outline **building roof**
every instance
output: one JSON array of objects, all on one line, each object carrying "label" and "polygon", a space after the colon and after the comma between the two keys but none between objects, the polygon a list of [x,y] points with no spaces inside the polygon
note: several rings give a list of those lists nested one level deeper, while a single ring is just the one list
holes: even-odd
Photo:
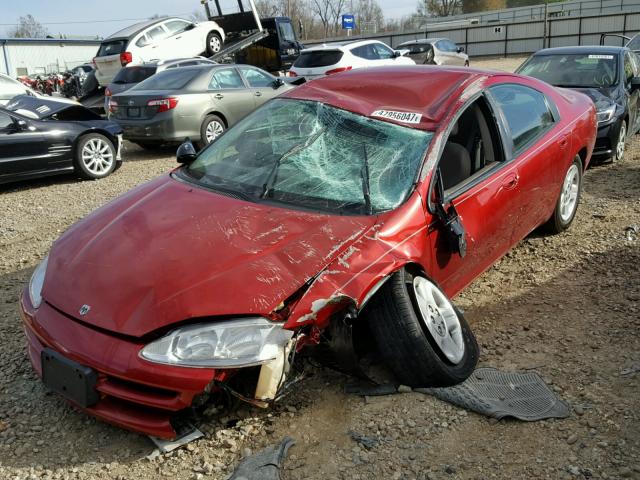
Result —
[{"label": "building roof", "polygon": [[99,45],[102,41],[98,39],[71,39],[49,38],[0,38],[0,44],[19,44],[23,43],[27,44],[32,43],[57,44],[66,44],[89,45]]}]

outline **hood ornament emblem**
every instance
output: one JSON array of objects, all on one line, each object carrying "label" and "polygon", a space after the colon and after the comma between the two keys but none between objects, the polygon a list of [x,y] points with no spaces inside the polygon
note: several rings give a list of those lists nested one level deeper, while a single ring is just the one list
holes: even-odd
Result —
[{"label": "hood ornament emblem", "polygon": [[81,307],[79,310],[79,314],[82,316],[86,315],[90,310],[91,308],[89,305],[85,304],[81,306]]}]

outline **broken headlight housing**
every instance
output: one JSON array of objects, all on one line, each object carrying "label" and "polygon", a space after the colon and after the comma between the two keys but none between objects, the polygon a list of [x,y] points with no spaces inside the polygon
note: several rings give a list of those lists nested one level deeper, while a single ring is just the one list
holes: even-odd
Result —
[{"label": "broken headlight housing", "polygon": [[294,332],[282,329],[283,323],[275,323],[263,318],[257,317],[205,324],[191,325],[174,330],[165,336],[145,346],[140,352],[141,357],[151,362],[174,365],[196,367],[217,367],[232,368],[256,365],[270,361],[277,357],[278,353],[291,339]]},{"label": "broken headlight housing", "polygon": [[42,299],[41,294],[44,282],[48,261],[48,255],[35,269],[33,273],[29,282],[29,289],[28,287],[29,298],[33,307],[37,309],[41,305]]}]

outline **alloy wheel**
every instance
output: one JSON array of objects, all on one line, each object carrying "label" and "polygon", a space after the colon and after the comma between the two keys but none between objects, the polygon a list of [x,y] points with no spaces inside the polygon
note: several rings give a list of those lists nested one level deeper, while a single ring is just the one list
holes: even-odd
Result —
[{"label": "alloy wheel", "polygon": [[207,143],[211,143],[214,140],[224,132],[224,127],[217,120],[213,120],[207,124],[205,131],[205,135]]},{"label": "alloy wheel", "polygon": [[568,222],[572,217],[577,207],[580,182],[580,174],[578,166],[574,163],[567,171],[563,184],[560,200],[560,216],[563,222]]},{"label": "alloy wheel", "polygon": [[457,314],[452,304],[447,298],[434,284],[424,277],[416,276],[413,280],[413,288],[420,312],[422,321],[431,335],[437,346],[450,362],[457,364],[461,361],[465,353],[465,349],[460,322]]},{"label": "alloy wheel", "polygon": [[209,41],[210,50],[214,53],[216,53],[220,50],[221,46],[221,44],[220,40],[216,35],[212,35]]},{"label": "alloy wheel", "polygon": [[623,121],[620,128],[618,141],[616,147],[616,160],[620,160],[623,158],[625,150],[626,132],[626,125],[624,121]]},{"label": "alloy wheel", "polygon": [[84,145],[82,152],[82,161],[87,170],[92,174],[98,176],[102,175],[109,171],[113,164],[114,160],[113,154],[109,145],[105,140],[98,138],[93,138]]}]

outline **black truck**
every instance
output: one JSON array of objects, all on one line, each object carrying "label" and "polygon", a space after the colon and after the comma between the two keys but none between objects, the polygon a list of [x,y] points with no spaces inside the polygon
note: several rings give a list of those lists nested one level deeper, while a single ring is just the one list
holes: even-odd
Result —
[{"label": "black truck", "polygon": [[255,7],[253,0],[202,0],[208,19],[217,22],[224,30],[227,38],[223,49],[209,58],[216,61],[223,62],[227,61],[253,65],[276,74],[282,74],[287,71],[298,56],[303,46],[298,40],[290,17],[278,17],[260,18]]}]

